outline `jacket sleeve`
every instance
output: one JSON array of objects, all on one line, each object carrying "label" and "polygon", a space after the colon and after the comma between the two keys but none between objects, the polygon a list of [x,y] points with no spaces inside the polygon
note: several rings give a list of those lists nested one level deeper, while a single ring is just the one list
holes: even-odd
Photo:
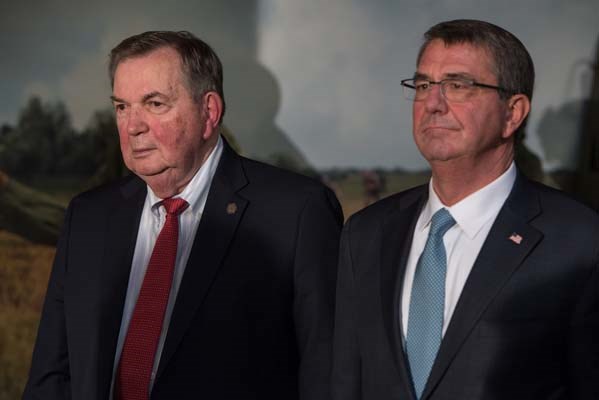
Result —
[{"label": "jacket sleeve", "polygon": [[346,224],[342,233],[340,246],[336,295],[336,304],[331,388],[333,400],[356,400],[361,398],[361,367],[354,316],[356,310],[354,294],[354,272],[351,254],[351,218]]},{"label": "jacket sleeve", "polygon": [[70,227],[73,205],[71,204],[67,210],[64,225],[58,241],[56,253],[43,307],[28,380],[23,395],[23,400],[66,400],[71,398],[69,362],[64,307],[64,284],[67,266],[69,246]]},{"label": "jacket sleeve", "polygon": [[309,196],[300,215],[294,263],[294,321],[300,358],[299,375],[299,396],[301,400],[330,400],[330,376],[336,268],[339,236],[343,220],[341,208],[333,192],[324,187]]},{"label": "jacket sleeve", "polygon": [[599,271],[599,224],[595,225],[595,234],[591,239],[590,243],[593,249],[593,257],[591,273],[584,286],[580,288],[580,294],[570,326],[570,334],[568,340],[568,371],[569,375],[568,398],[575,399],[599,399],[599,393]]}]

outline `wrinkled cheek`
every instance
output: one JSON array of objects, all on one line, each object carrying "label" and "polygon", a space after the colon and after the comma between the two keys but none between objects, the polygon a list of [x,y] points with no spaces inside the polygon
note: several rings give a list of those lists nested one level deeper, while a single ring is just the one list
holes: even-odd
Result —
[{"label": "wrinkled cheek", "polygon": [[158,148],[165,152],[165,154],[167,154],[176,149],[176,148],[175,144],[177,140],[175,137],[166,135],[166,136],[155,137],[156,143]]},{"label": "wrinkled cheek", "polygon": [[414,128],[413,136],[415,144],[419,147],[425,144],[431,140],[432,139],[422,132],[421,132],[416,128]]},{"label": "wrinkled cheek", "polygon": [[159,141],[163,148],[172,149],[177,149],[185,145],[184,141],[185,137],[185,127],[180,118],[176,118],[176,119],[166,122],[161,123],[159,127],[155,131],[155,135],[157,140]]},{"label": "wrinkled cheek", "polygon": [[185,146],[186,130],[185,122],[181,116],[178,116],[165,128],[169,131],[177,134],[171,135],[171,141],[172,139],[171,145],[178,148],[184,146]]}]

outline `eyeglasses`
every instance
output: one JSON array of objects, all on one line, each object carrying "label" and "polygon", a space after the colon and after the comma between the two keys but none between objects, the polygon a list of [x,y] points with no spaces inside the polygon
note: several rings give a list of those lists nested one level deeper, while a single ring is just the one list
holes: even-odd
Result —
[{"label": "eyeglasses", "polygon": [[467,101],[476,95],[480,88],[493,89],[508,94],[511,92],[506,89],[501,87],[475,82],[477,81],[461,78],[454,78],[444,79],[438,82],[418,78],[420,79],[405,79],[400,82],[403,87],[404,96],[409,100],[418,101],[424,101],[429,95],[432,90],[433,85],[440,85],[442,95],[447,101],[456,102],[463,102]]}]

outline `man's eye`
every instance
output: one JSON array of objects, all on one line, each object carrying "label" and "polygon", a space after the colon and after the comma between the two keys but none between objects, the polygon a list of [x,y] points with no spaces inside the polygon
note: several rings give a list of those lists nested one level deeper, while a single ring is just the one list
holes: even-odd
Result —
[{"label": "man's eye", "polygon": [[167,105],[166,104],[159,101],[150,101],[147,103],[147,107],[151,110],[157,112],[161,112],[166,110],[167,109]]},{"label": "man's eye", "polygon": [[114,105],[115,110],[117,113],[121,113],[125,111],[127,105],[120,103]]},{"label": "man's eye", "polygon": [[430,87],[430,83],[428,82],[415,82],[414,86],[415,86],[416,91],[425,91],[429,89]]},{"label": "man's eye", "polygon": [[460,81],[447,81],[446,83],[447,87],[451,90],[461,90],[468,89],[469,85],[464,82]]}]

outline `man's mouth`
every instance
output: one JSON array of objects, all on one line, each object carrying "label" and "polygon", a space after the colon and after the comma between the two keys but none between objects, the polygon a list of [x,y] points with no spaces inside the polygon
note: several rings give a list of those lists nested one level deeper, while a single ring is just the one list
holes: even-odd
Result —
[{"label": "man's mouth", "polygon": [[156,150],[153,148],[137,148],[139,149],[134,149],[132,150],[132,154],[134,158],[142,158],[148,155],[153,151]]},{"label": "man's mouth", "polygon": [[454,131],[458,129],[458,128],[451,126],[427,126],[422,129],[423,132],[428,132],[447,131]]}]

